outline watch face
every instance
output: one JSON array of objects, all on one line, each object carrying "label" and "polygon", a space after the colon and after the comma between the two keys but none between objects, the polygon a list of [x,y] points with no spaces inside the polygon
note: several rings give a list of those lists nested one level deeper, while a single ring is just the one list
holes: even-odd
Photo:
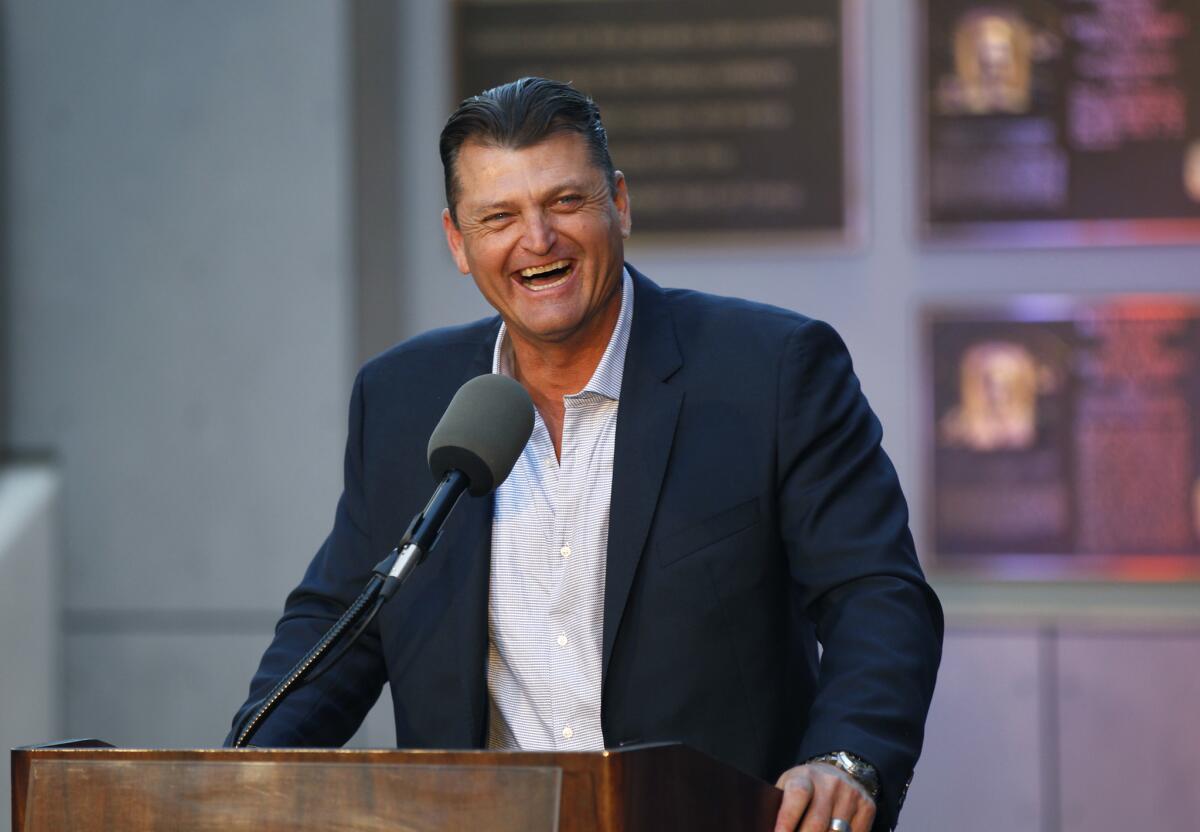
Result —
[{"label": "watch face", "polygon": [[872,797],[876,795],[878,788],[878,778],[874,767],[865,761],[846,752],[837,752],[836,757],[837,764],[858,781],[870,792]]}]

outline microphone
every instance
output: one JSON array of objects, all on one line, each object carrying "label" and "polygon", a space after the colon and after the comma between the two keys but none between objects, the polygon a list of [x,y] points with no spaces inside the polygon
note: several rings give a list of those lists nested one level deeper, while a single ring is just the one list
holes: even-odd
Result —
[{"label": "microphone", "polygon": [[[360,595],[323,637],[234,727],[232,748],[245,747],[271,712],[293,690],[322,676],[347,652],[415,567],[421,563],[439,540],[443,524],[465,490],[476,497],[491,493],[510,473],[530,437],[534,421],[532,401],[520,384],[504,375],[490,374],[469,379],[455,394],[431,436],[427,453],[429,467],[438,484],[425,508],[415,516],[397,547],[374,568],[372,577]],[[339,649],[330,655],[330,648],[345,637]]]},{"label": "microphone", "polygon": [[528,441],[533,427],[533,404],[528,394],[520,384],[505,375],[489,374],[472,378],[458,390],[432,434],[428,446],[428,464],[436,479],[453,470],[459,470],[468,477],[470,494],[477,497],[491,492],[505,480]]},{"label": "microphone", "polygon": [[425,508],[414,518],[396,550],[376,568],[375,572],[386,576],[380,596],[385,600],[391,597],[412,569],[421,563],[439,539],[443,524],[464,490],[477,497],[489,494],[507,478],[528,441],[533,427],[533,406],[530,397],[521,385],[509,377],[497,374],[486,374],[471,379],[457,391],[431,436],[426,457],[432,474],[440,480]]}]

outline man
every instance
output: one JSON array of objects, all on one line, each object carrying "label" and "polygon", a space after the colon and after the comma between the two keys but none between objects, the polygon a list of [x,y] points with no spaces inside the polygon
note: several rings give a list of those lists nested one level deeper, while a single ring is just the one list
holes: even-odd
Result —
[{"label": "man", "polygon": [[488,371],[510,374],[528,390],[536,407],[535,430],[512,474],[491,499],[465,501],[447,525],[438,552],[417,570],[338,669],[293,695],[266,721],[254,741],[262,745],[335,745],[347,740],[388,681],[400,746],[597,749],[638,741],[678,739],[782,787],[778,830],[857,832],[892,828],[917,756],[940,653],[942,613],[917,564],[895,473],[879,445],[881,429],[860,393],[844,346],[828,326],[780,309],[658,287],[622,261],[631,222],[629,187],[612,165],[596,105],[567,85],[524,78],[465,101],[447,123],[440,142],[448,192],[443,224],[454,261],[499,312],[498,318],[418,336],[368,363],[358,375],[351,401],[345,484],[333,530],[294,593],[251,687],[251,703],[269,688],[343,611],[428,495],[423,446],[452,394],[467,379]]}]

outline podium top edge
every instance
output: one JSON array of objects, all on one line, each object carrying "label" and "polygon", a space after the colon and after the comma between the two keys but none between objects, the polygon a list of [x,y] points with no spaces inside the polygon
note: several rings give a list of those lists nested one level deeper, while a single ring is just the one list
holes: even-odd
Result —
[{"label": "podium top edge", "polygon": [[492,756],[511,758],[529,757],[600,758],[629,755],[645,751],[671,749],[691,750],[679,742],[662,742],[638,744],[593,751],[542,750],[442,749],[285,747],[276,748],[256,747],[245,748],[119,747],[96,740],[72,740],[56,743],[15,747],[10,750],[14,753],[41,755],[95,755],[99,757],[165,755],[196,758],[211,757],[280,756],[322,758],[347,757],[383,757],[392,756],[437,758],[442,757],[477,756],[481,758]]}]

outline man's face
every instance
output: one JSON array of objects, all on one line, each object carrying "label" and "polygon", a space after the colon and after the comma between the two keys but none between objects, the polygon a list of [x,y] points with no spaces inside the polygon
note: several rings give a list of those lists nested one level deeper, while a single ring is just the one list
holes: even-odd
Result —
[{"label": "man's face", "polygon": [[468,141],[460,148],[456,165],[459,193],[456,227],[447,210],[443,212],[443,223],[451,253],[461,273],[470,273],[481,292],[507,323],[512,337],[535,347],[558,344],[586,347],[606,343],[618,314],[623,262],[623,240],[630,230],[629,203],[623,176],[617,172],[615,195],[603,171],[591,162],[584,137],[564,131],[523,149],[502,148]]}]

